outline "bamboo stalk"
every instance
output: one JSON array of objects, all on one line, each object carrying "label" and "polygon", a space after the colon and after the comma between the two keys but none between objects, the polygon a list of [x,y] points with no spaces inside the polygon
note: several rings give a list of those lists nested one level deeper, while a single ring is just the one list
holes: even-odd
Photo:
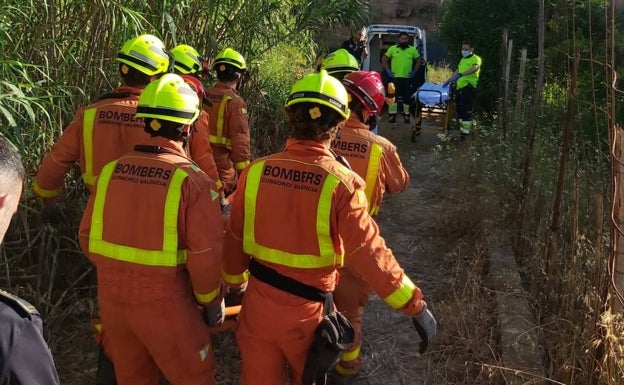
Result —
[{"label": "bamboo stalk", "polygon": [[612,269],[611,273],[612,281],[612,307],[614,312],[621,314],[624,310],[624,306],[622,302],[624,290],[624,133],[621,127],[617,126],[615,130],[615,138],[614,159],[615,177],[614,181],[615,187],[615,195],[613,205],[613,232],[614,240],[613,257],[610,263]]}]

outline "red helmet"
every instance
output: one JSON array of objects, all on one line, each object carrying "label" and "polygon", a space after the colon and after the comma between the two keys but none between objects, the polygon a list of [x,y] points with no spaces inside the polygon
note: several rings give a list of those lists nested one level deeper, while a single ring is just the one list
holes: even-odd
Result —
[{"label": "red helmet", "polygon": [[381,112],[385,99],[385,93],[383,84],[379,73],[374,71],[356,71],[346,75],[342,82],[345,87],[350,94],[360,100],[368,112],[372,114],[376,114]]},{"label": "red helmet", "polygon": [[196,92],[201,104],[203,99],[204,95],[205,92],[204,87],[200,80],[195,77],[195,76],[187,74],[182,74],[180,75],[189,86]]}]

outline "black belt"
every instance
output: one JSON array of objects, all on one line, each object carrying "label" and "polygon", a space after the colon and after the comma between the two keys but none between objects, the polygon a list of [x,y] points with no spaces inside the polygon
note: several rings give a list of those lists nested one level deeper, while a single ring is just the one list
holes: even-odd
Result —
[{"label": "black belt", "polygon": [[265,283],[276,288],[302,298],[312,301],[324,303],[324,316],[333,311],[333,297],[331,292],[325,292],[313,286],[305,284],[294,279],[281,274],[274,269],[267,266],[251,258],[249,265],[249,273],[256,278]]}]

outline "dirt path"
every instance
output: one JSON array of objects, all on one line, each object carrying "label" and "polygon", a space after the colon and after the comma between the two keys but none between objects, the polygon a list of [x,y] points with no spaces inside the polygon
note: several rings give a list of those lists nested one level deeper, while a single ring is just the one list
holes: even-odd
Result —
[{"label": "dirt path", "polygon": [[[397,146],[402,162],[411,175],[411,186],[404,192],[394,196],[386,196],[378,220],[381,232],[404,269],[423,291],[430,308],[435,316],[436,302],[445,296],[451,275],[443,262],[445,254],[449,249],[448,235],[438,231],[431,223],[438,213],[437,209],[444,204],[443,188],[446,182],[444,168],[445,162],[432,151],[438,141],[436,128],[426,127],[414,144],[410,140],[410,127],[405,124],[390,125],[386,123],[380,128],[380,134],[391,140]],[[392,311],[382,300],[375,296],[371,300],[365,312],[363,352],[364,364],[363,371],[355,384],[381,385],[386,384],[434,384],[436,345],[432,346],[429,353],[422,356],[418,354],[419,338],[409,318],[398,312]],[[443,324],[439,322],[440,329]]]}]

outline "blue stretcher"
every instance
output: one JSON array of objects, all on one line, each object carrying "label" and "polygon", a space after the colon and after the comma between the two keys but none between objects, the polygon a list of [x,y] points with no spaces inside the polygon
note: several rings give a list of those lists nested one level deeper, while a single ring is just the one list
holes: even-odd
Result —
[{"label": "blue stretcher", "polygon": [[412,141],[415,142],[415,138],[421,133],[422,127],[422,120],[423,116],[430,118],[442,117],[442,130],[448,131],[452,113],[453,98],[451,85],[443,85],[426,82],[414,92],[411,97],[415,102],[415,109],[414,114],[415,118],[415,122],[412,128]]},{"label": "blue stretcher", "polygon": [[446,86],[433,83],[426,82],[420,87],[416,91],[412,96],[412,97],[423,105],[428,106],[433,106],[446,104],[450,98],[451,94],[451,88],[450,84]]}]

